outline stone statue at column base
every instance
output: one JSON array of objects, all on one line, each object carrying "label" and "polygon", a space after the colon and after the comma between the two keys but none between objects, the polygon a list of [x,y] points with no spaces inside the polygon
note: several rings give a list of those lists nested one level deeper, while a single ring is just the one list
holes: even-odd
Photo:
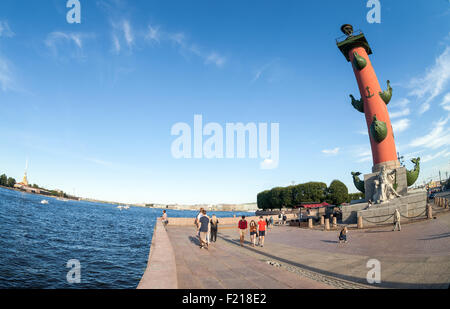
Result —
[{"label": "stone statue at column base", "polygon": [[374,181],[374,188],[373,192],[374,192],[372,200],[373,200],[375,204],[380,204],[388,201],[400,196],[395,189],[393,185],[396,171],[394,170],[388,171],[384,165]]}]

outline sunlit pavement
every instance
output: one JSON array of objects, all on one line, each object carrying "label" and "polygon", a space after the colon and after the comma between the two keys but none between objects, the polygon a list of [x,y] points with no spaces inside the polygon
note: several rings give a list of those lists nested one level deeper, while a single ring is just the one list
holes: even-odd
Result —
[{"label": "sunlit pavement", "polygon": [[[370,287],[397,288],[448,288],[450,280],[450,213],[439,215],[438,219],[403,225],[401,232],[392,232],[392,227],[383,227],[364,230],[349,230],[348,244],[337,244],[338,231],[327,232],[289,227],[276,227],[267,233],[264,249],[259,247],[252,248],[247,241],[245,248],[239,246],[239,237],[237,229],[224,228],[220,229],[217,243],[212,243],[209,250],[199,249],[194,229],[190,227],[168,227],[169,236],[175,251],[179,288],[359,288]],[[381,264],[381,284],[369,285],[366,278],[368,271],[367,262],[372,259],[378,259]]]}]

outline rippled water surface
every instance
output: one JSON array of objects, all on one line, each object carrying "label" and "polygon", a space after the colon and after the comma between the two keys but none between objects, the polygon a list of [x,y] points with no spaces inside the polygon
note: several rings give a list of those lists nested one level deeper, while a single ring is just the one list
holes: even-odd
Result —
[{"label": "rippled water surface", "polygon": [[[156,218],[161,216],[162,211],[158,209],[132,207],[128,210],[120,211],[117,206],[73,201],[65,202],[50,198],[22,193],[0,188],[0,288],[136,288],[146,267],[152,235]],[[66,278],[68,271],[67,262],[73,258],[81,262],[81,284],[69,284]],[[169,217],[194,217],[197,212],[168,210]],[[219,217],[230,216],[234,213],[214,212]],[[45,198],[50,204],[44,205],[39,202]]]}]

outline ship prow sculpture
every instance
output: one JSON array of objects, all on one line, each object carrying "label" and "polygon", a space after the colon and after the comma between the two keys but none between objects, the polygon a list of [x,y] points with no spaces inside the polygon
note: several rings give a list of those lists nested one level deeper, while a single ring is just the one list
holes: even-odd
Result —
[{"label": "ship prow sculpture", "polygon": [[[364,175],[364,179],[360,179],[361,172],[352,172],[353,180],[356,188],[365,194],[365,201],[343,208],[343,223],[354,223],[345,221],[345,212],[351,212],[349,221],[355,221],[355,215],[363,216],[378,215],[373,213],[377,208],[394,206],[399,207],[404,206],[406,212],[417,209],[421,211],[426,208],[426,192],[409,192],[408,188],[416,183],[420,170],[420,157],[411,160],[415,165],[413,170],[408,170],[400,164],[397,155],[394,134],[387,107],[392,98],[393,92],[390,81],[386,82],[387,90],[382,90],[369,57],[373,52],[364,34],[360,31],[354,31],[352,25],[346,24],[340,27],[345,36],[337,39],[337,45],[344,56],[352,65],[359,89],[361,98],[357,100],[354,95],[350,93],[351,105],[358,111],[365,114],[373,161],[372,173]],[[373,208],[367,210],[368,200],[374,204]],[[413,200],[414,195],[421,195]]]}]

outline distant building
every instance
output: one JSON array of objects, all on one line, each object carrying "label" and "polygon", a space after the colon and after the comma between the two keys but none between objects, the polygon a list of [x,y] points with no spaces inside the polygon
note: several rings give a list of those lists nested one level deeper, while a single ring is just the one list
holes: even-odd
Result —
[{"label": "distant building", "polygon": [[50,193],[49,191],[38,188],[36,188],[29,186],[28,178],[27,177],[28,161],[27,161],[23,179],[22,182],[18,183],[14,185],[14,188],[30,193],[39,194],[49,195]]}]

